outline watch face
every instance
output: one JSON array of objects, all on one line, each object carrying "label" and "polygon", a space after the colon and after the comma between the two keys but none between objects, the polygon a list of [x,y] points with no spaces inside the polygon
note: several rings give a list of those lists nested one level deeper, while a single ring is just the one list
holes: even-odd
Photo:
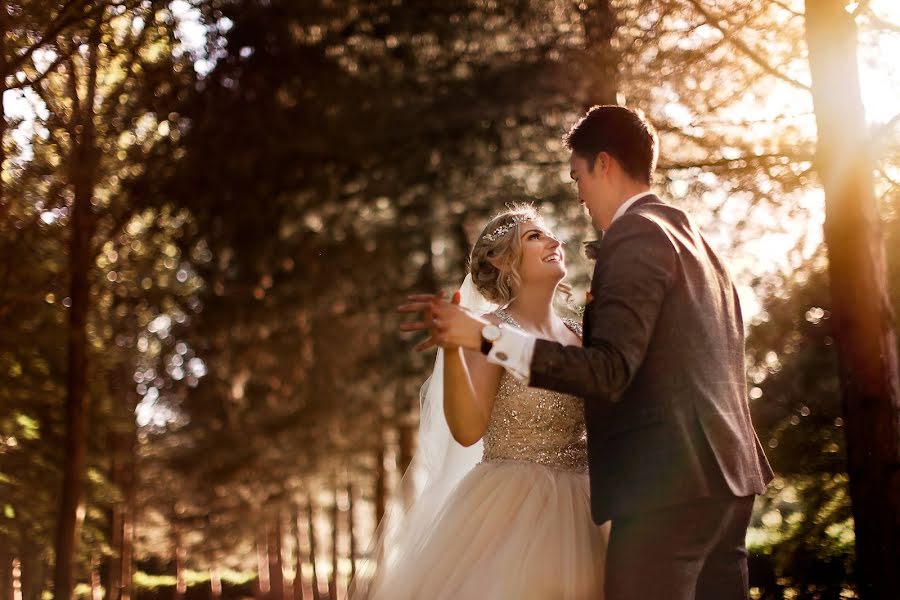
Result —
[{"label": "watch face", "polygon": [[499,339],[501,333],[500,329],[497,325],[491,324],[483,327],[482,332],[483,337],[489,341],[493,342]]}]

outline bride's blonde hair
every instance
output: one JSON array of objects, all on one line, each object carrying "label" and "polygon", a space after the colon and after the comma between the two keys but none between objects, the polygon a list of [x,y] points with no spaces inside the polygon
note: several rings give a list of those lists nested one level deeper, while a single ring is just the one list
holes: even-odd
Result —
[{"label": "bride's blonde hair", "polygon": [[[521,225],[526,222],[540,222],[541,218],[537,210],[530,204],[511,204],[508,210],[495,216],[486,224],[475,243],[470,255],[469,268],[473,283],[481,295],[490,302],[505,308],[516,296],[521,286],[521,277],[518,270],[521,264],[522,256]],[[571,288],[567,285],[561,283],[558,288],[568,299]]]}]

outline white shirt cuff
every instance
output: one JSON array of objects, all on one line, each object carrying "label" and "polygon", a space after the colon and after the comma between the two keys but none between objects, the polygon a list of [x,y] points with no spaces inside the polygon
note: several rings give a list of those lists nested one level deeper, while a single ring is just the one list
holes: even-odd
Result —
[{"label": "white shirt cuff", "polygon": [[530,366],[536,338],[513,327],[500,324],[501,334],[499,339],[493,343],[492,348],[487,357],[488,361],[503,367],[520,382],[527,384],[530,377]]}]

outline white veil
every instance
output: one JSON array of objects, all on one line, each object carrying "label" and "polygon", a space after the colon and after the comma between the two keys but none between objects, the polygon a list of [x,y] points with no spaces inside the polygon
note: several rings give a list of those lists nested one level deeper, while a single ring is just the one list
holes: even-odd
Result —
[{"label": "white veil", "polygon": [[[420,419],[417,450],[409,467],[403,476],[391,506],[376,530],[367,553],[359,562],[356,575],[350,586],[348,597],[352,599],[369,598],[376,594],[380,585],[393,569],[409,560],[414,560],[430,533],[435,520],[450,493],[460,481],[482,459],[483,445],[481,441],[469,447],[462,446],[453,439],[444,415],[443,404],[443,372],[444,352],[439,347],[431,376],[423,384],[420,391]],[[460,288],[461,298],[460,305],[474,313],[483,314],[495,310],[497,306],[488,302],[477,290],[469,273]]]}]

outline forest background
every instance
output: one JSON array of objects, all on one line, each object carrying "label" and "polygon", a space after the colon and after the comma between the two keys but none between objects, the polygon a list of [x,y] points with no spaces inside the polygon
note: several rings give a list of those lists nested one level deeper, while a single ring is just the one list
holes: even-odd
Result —
[{"label": "forest background", "polygon": [[[341,598],[415,448],[419,387],[432,366],[397,331],[395,307],[409,291],[450,289],[463,279],[468,251],[482,224],[509,202],[534,202],[568,245],[574,297],[583,297],[590,271],[579,246],[595,236],[576,199],[560,137],[591,104],[618,103],[642,110],[661,133],[661,158],[654,188],[666,200],[692,213],[739,282],[747,325],[747,373],[753,419],[779,477],[757,505],[749,538],[753,594],[765,598],[900,597],[899,577],[880,574],[900,554],[896,358],[892,311],[900,298],[900,62],[900,8],[891,0],[506,0],[173,0],[0,0],[0,72],[2,76],[0,215],[0,600],[59,598]],[[867,392],[853,387],[851,374],[870,364]]]}]

